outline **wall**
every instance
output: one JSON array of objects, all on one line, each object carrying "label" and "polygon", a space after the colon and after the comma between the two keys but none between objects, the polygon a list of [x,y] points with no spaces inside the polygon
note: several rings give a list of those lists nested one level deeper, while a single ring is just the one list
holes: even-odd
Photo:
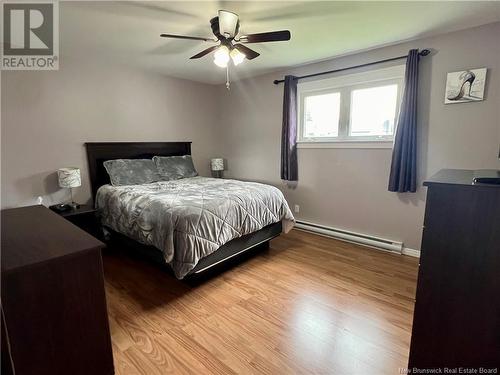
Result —
[{"label": "wall", "polygon": [[[39,195],[44,196],[46,205],[61,201],[67,197],[67,192],[58,188],[55,169],[65,166],[79,166],[82,170],[83,186],[75,190],[77,201],[84,202],[90,198],[86,158],[83,143],[89,141],[139,141],[192,140],[196,166],[201,174],[208,175],[208,159],[215,155],[225,157],[228,162],[227,176],[266,182],[281,187],[291,205],[299,203],[301,210],[297,217],[304,220],[402,241],[410,248],[419,248],[426,190],[422,188],[415,194],[398,194],[386,192],[391,154],[390,149],[299,149],[299,184],[294,188],[288,188],[279,179],[280,140],[282,107],[282,86],[275,86],[272,81],[286,74],[301,75],[405,54],[411,48],[431,48],[435,53],[421,60],[419,127],[419,182],[441,168],[500,168],[498,149],[500,141],[500,52],[497,38],[500,33],[500,22],[476,28],[364,52],[233,83],[229,93],[222,87],[205,85],[97,62],[62,60],[59,72],[2,72],[1,106],[2,110],[1,151],[2,207],[33,204]],[[443,105],[446,72],[475,67],[489,67],[485,102]]]},{"label": "wall", "polygon": [[212,96],[213,86],[141,72],[116,65],[85,61],[74,61],[66,57],[60,62],[60,71],[2,71],[2,110],[1,149],[2,207],[35,204],[37,196],[43,196],[47,205],[64,200],[69,192],[58,189],[56,169],[66,166],[76,166],[82,169],[82,187],[74,189],[77,202],[87,202],[90,198],[90,193],[84,142],[95,141],[192,141],[193,155],[196,166],[201,174],[209,175],[208,162],[215,150],[213,126],[216,113],[216,103]]},{"label": "wall", "polygon": [[[222,136],[222,155],[228,162],[227,176],[266,182],[281,188],[290,204],[300,204],[299,219],[401,241],[409,248],[419,249],[425,202],[425,189],[420,187],[416,194],[399,194],[387,192],[387,185],[391,155],[391,149],[299,149],[299,182],[295,188],[288,188],[279,180],[280,142],[283,85],[275,86],[272,81],[287,74],[300,75],[354,65],[406,54],[410,48],[432,48],[433,55],[422,58],[420,72],[420,90],[418,119],[419,135],[419,184],[426,178],[442,168],[500,168],[498,156],[500,140],[500,45],[498,41],[500,22],[480,27],[373,50],[233,83],[230,93],[221,87],[219,95],[224,108],[219,114],[219,132]],[[486,66],[489,70],[485,102],[444,105],[446,72]]]}]

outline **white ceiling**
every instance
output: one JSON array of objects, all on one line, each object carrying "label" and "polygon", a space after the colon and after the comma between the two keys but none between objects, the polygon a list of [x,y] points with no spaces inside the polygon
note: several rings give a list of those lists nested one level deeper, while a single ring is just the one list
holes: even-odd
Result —
[{"label": "white ceiling", "polygon": [[225,79],[225,70],[214,65],[212,54],[198,60],[189,60],[190,56],[212,45],[208,42],[159,38],[159,33],[168,33],[212,37],[209,19],[216,15],[218,9],[226,9],[240,14],[241,33],[252,33],[285,29],[290,29],[292,36],[292,41],[250,45],[262,55],[251,61],[246,61],[236,68],[238,77],[249,77],[280,69],[284,67],[298,65],[380,45],[472,27],[500,20],[500,2],[471,1],[467,2],[442,1],[428,2],[386,2],[370,1],[366,2],[304,1],[299,2],[251,1],[113,1],[83,1],[73,2],[60,2],[60,21],[61,55],[85,58],[90,56],[108,61],[116,61],[167,75],[208,83],[222,83]]}]

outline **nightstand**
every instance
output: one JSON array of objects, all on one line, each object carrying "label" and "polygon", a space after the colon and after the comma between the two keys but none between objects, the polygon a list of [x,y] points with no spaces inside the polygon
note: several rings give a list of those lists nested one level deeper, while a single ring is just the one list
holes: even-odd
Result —
[{"label": "nightstand", "polygon": [[101,240],[103,237],[102,231],[99,223],[98,210],[90,205],[85,205],[81,204],[78,208],[60,212],[53,209],[54,206],[49,206],[50,209],[58,214],[93,236]]}]

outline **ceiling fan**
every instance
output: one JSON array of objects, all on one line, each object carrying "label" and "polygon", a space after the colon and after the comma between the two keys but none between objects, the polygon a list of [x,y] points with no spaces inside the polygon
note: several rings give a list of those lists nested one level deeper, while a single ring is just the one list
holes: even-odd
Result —
[{"label": "ceiling fan", "polygon": [[161,37],[204,41],[218,43],[218,44],[210,47],[191,57],[190,59],[198,59],[214,51],[214,63],[218,66],[227,69],[227,80],[226,85],[229,89],[229,63],[231,59],[235,66],[243,62],[245,58],[251,60],[259,56],[259,53],[249,48],[244,44],[283,41],[291,40],[291,34],[289,30],[285,30],[243,35],[238,36],[240,24],[238,15],[232,12],[224,10],[219,10],[218,15],[210,20],[211,27],[215,38],[209,38],[169,34],[160,34]]}]

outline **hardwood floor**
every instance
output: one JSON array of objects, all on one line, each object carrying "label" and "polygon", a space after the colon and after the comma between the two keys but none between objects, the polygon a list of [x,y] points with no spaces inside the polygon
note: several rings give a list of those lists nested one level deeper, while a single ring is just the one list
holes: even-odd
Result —
[{"label": "hardwood floor", "polygon": [[229,270],[196,286],[189,286],[150,264],[113,251],[104,253],[105,278],[116,374],[292,374],[296,373],[339,374],[399,374],[399,368],[407,365],[417,272],[418,259],[381,252],[299,231],[295,230],[271,242],[271,247]]}]

